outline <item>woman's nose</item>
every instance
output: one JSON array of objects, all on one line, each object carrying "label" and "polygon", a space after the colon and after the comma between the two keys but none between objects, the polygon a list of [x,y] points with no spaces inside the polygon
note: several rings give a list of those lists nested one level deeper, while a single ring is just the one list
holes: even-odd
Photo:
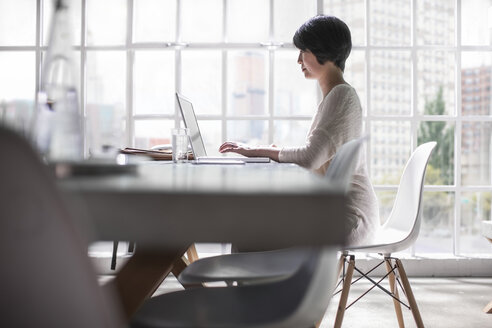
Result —
[{"label": "woman's nose", "polygon": [[302,63],[302,54],[300,51],[297,61],[297,63],[300,64]]}]

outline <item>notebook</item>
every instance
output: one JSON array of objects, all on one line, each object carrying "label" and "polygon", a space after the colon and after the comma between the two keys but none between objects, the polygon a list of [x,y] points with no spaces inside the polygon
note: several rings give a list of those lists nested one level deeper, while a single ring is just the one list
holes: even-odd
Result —
[{"label": "notebook", "polygon": [[192,102],[178,93],[176,93],[177,102],[182,116],[185,127],[189,129],[190,135],[190,142],[192,151],[195,159],[195,163],[200,164],[202,163],[211,164],[215,163],[220,164],[231,164],[250,163],[266,163],[270,162],[270,158],[266,157],[246,157],[242,156],[234,157],[212,157],[208,156],[205,147],[200,131],[193,107]]}]

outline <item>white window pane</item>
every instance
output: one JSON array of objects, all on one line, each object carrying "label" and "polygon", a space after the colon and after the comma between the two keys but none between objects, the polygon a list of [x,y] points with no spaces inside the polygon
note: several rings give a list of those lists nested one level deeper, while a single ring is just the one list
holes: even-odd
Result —
[{"label": "white window pane", "polygon": [[[455,126],[454,122],[432,121],[419,122],[417,133],[417,141],[419,145],[427,142],[434,141],[438,142],[432,153],[428,163],[425,183],[431,185],[450,185],[454,184],[454,136]],[[434,101],[427,106],[434,108],[439,107],[439,102]]]},{"label": "white window pane", "polygon": [[491,244],[482,234],[482,229],[481,227],[482,221],[491,221],[491,201],[492,197],[490,192],[469,192],[467,193],[463,193],[461,199],[461,213],[460,242],[460,246],[459,255],[477,256],[479,254],[484,254],[489,255],[491,251]]},{"label": "white window pane", "polygon": [[200,130],[205,146],[206,151],[208,156],[218,156],[222,154],[218,150],[222,142],[222,132],[221,134],[222,126],[222,121],[212,120],[200,120],[199,118],[198,122]]},{"label": "white window pane", "polygon": [[396,115],[409,115],[411,111],[411,68],[410,53],[405,51],[371,51],[371,58],[371,114]]},{"label": "white window pane", "polygon": [[344,74],[344,78],[356,91],[359,97],[360,102],[364,112],[366,111],[366,99],[367,95],[366,88],[366,59],[365,52],[363,51],[352,50],[352,51],[346,62],[345,70]]},{"label": "white window pane", "polygon": [[135,51],[134,82],[134,113],[139,114],[170,114],[174,113],[174,109],[175,75],[174,71],[175,67],[174,62],[174,52],[170,51],[153,50],[149,51]]},{"label": "white window pane", "polygon": [[351,32],[352,42],[353,45],[365,45],[366,41],[366,34],[365,25],[366,19],[365,14],[366,10],[365,4],[365,0],[353,0],[349,1],[343,0],[335,0],[331,1],[324,1],[324,14],[338,17],[347,24]]},{"label": "white window pane", "polygon": [[492,122],[468,122],[464,121],[462,124],[461,147],[461,176],[463,185],[487,185],[491,184],[491,155],[490,146],[492,143]]},{"label": "white window pane", "polygon": [[123,107],[104,104],[99,104],[91,103],[86,105],[86,115],[87,119],[85,127],[86,127],[87,144],[90,156],[95,158],[103,156],[114,156],[117,149],[125,148],[127,146],[125,136],[126,127],[125,114]]},{"label": "white window pane", "polygon": [[376,195],[378,199],[379,209],[380,219],[380,223],[381,225],[385,223],[389,217],[393,207],[396,196],[396,191],[377,191],[376,189]]},{"label": "white window pane", "polygon": [[491,90],[492,70],[492,53],[488,52],[463,52],[462,57],[462,68],[461,72],[462,86],[462,113],[464,116],[469,115],[492,115],[492,110],[491,102],[492,96]]},{"label": "white window pane", "polygon": [[304,146],[306,141],[307,134],[311,124],[311,122],[307,120],[306,121],[290,120],[276,120],[274,124],[274,132],[273,143],[279,147],[289,147]]},{"label": "white window pane", "polygon": [[222,112],[221,106],[222,74],[222,60],[221,51],[212,50],[199,51],[182,51],[182,93],[193,101],[195,111],[197,115],[202,114],[215,114],[220,115]]},{"label": "white window pane", "polygon": [[[72,31],[72,38],[74,45],[80,45],[81,41],[81,14],[82,0],[73,0],[69,2],[70,6],[70,20]],[[43,1],[43,8],[42,12],[43,18],[43,30],[42,45],[48,45],[49,39],[50,27],[51,27],[54,9],[53,1]]]},{"label": "white window pane", "polygon": [[275,53],[274,74],[274,111],[275,115],[305,115],[312,116],[316,112],[319,101],[317,81],[305,78],[297,61],[299,51],[286,50],[288,51],[278,51]]},{"label": "white window pane", "polygon": [[370,43],[373,45],[384,45],[388,46],[405,45],[410,45],[411,37],[411,0],[372,0],[370,3]]},{"label": "white window pane", "polygon": [[227,122],[227,139],[231,141],[235,141],[255,145],[261,144],[263,145],[268,144],[268,134],[267,121],[261,120],[234,120]]},{"label": "white window pane", "polygon": [[492,43],[492,0],[467,0],[461,2],[461,13],[462,31],[461,35],[463,45],[491,45]]},{"label": "white window pane", "polygon": [[414,245],[416,254],[426,254],[453,253],[454,211],[454,206],[455,200],[454,193],[444,192],[423,192],[423,202],[422,221],[419,236]]},{"label": "white window pane", "polygon": [[[452,115],[456,112],[455,107],[455,56],[454,52],[440,51],[423,51],[417,53],[417,58],[418,78],[417,82],[418,86],[418,94],[417,98],[418,110],[419,114],[432,115]],[[442,108],[428,107],[437,101],[442,103]],[[437,112],[435,109],[439,109]]]},{"label": "white window pane", "polygon": [[35,52],[11,52],[0,52],[0,103],[3,101],[8,101],[16,99],[32,100],[35,93]]},{"label": "white window pane", "polygon": [[455,42],[455,27],[454,23],[455,19],[455,1],[416,0],[417,14],[416,18],[417,38],[417,43],[427,45],[453,45]]},{"label": "white window pane", "polygon": [[[108,51],[104,52],[88,51],[87,56],[86,67],[87,71],[86,94],[86,112],[88,120],[87,129],[87,135],[90,151],[96,154],[100,149],[102,143],[109,144],[116,147],[121,147],[125,146],[125,133],[126,129],[124,120],[126,109],[126,55],[124,51]],[[105,125],[104,120],[109,115],[113,118],[110,120],[117,120],[111,126]]]},{"label": "white window pane", "polygon": [[301,1],[295,0],[274,0],[274,39],[278,41],[288,42],[292,42],[292,39],[295,32],[307,19],[316,15],[316,1],[314,0]]},{"label": "white window pane", "polygon": [[36,21],[36,1],[28,0],[0,0],[0,46],[35,45]]},{"label": "white window pane", "polygon": [[228,78],[227,82],[228,88],[228,113],[232,115],[263,115],[267,113],[268,65],[267,51],[260,51],[252,50],[250,51],[232,51],[228,53]]},{"label": "white window pane", "polygon": [[86,76],[87,80],[86,93],[87,104],[103,104],[110,105],[125,109],[126,99],[126,53],[123,51],[88,51],[86,64],[87,70]]},{"label": "white window pane", "polygon": [[106,0],[102,1],[94,0],[87,0],[87,45],[118,45],[125,44],[127,32],[126,30],[127,6],[127,1],[123,0]]},{"label": "white window pane", "polygon": [[405,165],[410,155],[411,147],[410,148],[411,133],[410,122],[380,121],[373,121],[371,124],[370,140],[371,146],[370,162],[371,170],[371,181],[375,184],[389,184],[398,185]]},{"label": "white window pane", "polygon": [[34,52],[0,52],[0,125],[3,122],[22,133],[29,133],[30,127],[34,107],[35,85],[35,56]]},{"label": "white window pane", "polygon": [[174,41],[176,32],[176,0],[134,0],[133,42],[151,42]]},{"label": "white window pane", "polygon": [[230,42],[263,42],[268,41],[269,35],[269,14],[270,10],[269,5],[269,1],[259,0],[229,0],[227,3],[227,40]]},{"label": "white window pane", "polygon": [[209,0],[205,1],[201,0],[182,0],[181,4],[182,12],[182,23],[181,40],[187,42],[217,42],[222,41],[223,29],[222,31],[223,19],[223,0]]},{"label": "white window pane", "polygon": [[171,144],[171,129],[174,128],[174,121],[169,119],[165,120],[135,120],[134,132],[135,148],[148,149],[154,146],[164,144]]}]

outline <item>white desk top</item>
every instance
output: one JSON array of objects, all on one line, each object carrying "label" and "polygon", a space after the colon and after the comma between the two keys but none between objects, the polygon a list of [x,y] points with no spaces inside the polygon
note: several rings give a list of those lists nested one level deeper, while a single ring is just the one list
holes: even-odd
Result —
[{"label": "white desk top", "polygon": [[80,214],[85,208],[95,227],[98,240],[128,240],[155,245],[175,245],[194,242],[238,242],[267,247],[278,247],[299,245],[342,244],[345,240],[345,228],[343,224],[344,197],[325,180],[295,165],[288,164],[203,165],[158,163],[142,164],[135,175],[91,176],[67,178],[59,181],[60,188],[78,205]]}]

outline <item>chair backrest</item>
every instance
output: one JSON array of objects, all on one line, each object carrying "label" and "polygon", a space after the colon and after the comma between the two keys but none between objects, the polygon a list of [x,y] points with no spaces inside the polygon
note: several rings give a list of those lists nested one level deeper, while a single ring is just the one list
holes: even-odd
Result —
[{"label": "chair backrest", "polygon": [[408,248],[416,239],[420,230],[422,209],[422,197],[425,173],[428,161],[432,151],[436,145],[436,142],[428,142],[417,147],[409,159],[404,169],[400,182],[393,208],[386,222],[382,227],[382,234],[385,231],[397,231],[399,236],[404,236],[398,241],[392,245],[391,253]]},{"label": "chair backrest", "polygon": [[28,142],[18,135],[0,125],[0,148],[3,154],[0,163],[0,255],[2,266],[0,272],[0,306],[2,313],[0,320],[0,327],[113,327],[122,326],[121,313],[117,304],[104,293],[98,284],[97,278],[87,255],[87,246],[81,239],[70,218],[71,216],[57,189],[52,175],[42,163]]},{"label": "chair backrest", "polygon": [[322,318],[327,309],[335,288],[337,276],[336,275],[337,249],[325,247],[321,249],[317,255],[317,266],[312,277],[306,294],[301,304],[291,317],[291,321],[293,324],[283,326],[300,327],[304,324],[306,318],[315,318],[316,321]]},{"label": "chair backrest", "polygon": [[349,189],[351,180],[358,162],[360,150],[363,144],[368,138],[368,136],[364,136],[359,138],[349,141],[340,147],[331,161],[326,171],[325,176],[327,178],[335,184],[339,185],[346,193]]}]

